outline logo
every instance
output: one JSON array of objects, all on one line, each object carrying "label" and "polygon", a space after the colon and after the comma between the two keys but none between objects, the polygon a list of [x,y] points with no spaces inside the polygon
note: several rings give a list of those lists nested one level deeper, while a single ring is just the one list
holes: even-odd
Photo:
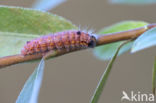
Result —
[{"label": "logo", "polygon": [[131,91],[130,93],[126,93],[125,91],[122,91],[123,97],[122,95],[121,101],[125,101],[138,102],[147,102],[145,103],[150,102],[154,102],[155,100],[155,98],[153,94],[146,94],[144,93]]}]

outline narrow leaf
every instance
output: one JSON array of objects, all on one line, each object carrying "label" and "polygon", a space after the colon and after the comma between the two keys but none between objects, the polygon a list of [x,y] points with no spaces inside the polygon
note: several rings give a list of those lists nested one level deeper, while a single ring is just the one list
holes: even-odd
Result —
[{"label": "narrow leaf", "polygon": [[62,3],[63,3],[67,0],[36,0],[35,4],[33,6],[34,9],[43,10],[43,11],[47,11],[54,8]]},{"label": "narrow leaf", "polygon": [[59,16],[45,12],[25,8],[15,7],[0,6],[0,47],[4,49],[0,49],[0,57],[5,56],[16,54],[19,54],[21,49],[26,42],[36,37],[37,37],[51,33],[59,32],[60,31],[72,29],[76,29],[78,27],[76,27],[70,22]]},{"label": "narrow leaf", "polygon": [[[118,32],[124,31],[128,30],[133,29],[147,25],[148,23],[141,21],[126,21],[122,22],[115,24],[112,26],[102,29],[98,34],[104,34]],[[110,59],[114,56],[115,52],[121,43],[124,43],[122,42],[115,42],[117,43],[113,43],[105,45],[98,47],[97,46],[94,50],[94,53],[96,57],[102,60],[106,60]],[[132,42],[131,42],[127,44],[120,50],[119,55],[120,55],[125,52],[129,50],[131,48],[132,44]]]},{"label": "narrow leaf", "polygon": [[108,0],[112,3],[117,4],[126,4],[137,5],[150,4],[156,3],[156,0]]},{"label": "narrow leaf", "polygon": [[156,28],[153,28],[149,30],[144,33],[135,40],[132,47],[132,51],[131,52],[133,53],[144,49],[147,48],[154,46],[156,46]]},{"label": "narrow leaf", "polygon": [[127,42],[124,42],[119,46],[114,55],[112,59],[107,66],[107,67],[101,78],[97,87],[93,96],[91,100],[91,103],[98,103],[98,101],[102,92],[105,85],[107,81],[108,77],[109,76],[113,65],[119,52],[119,51],[121,48],[122,47],[130,41],[125,41]]},{"label": "narrow leaf", "polygon": [[156,58],[155,58],[153,70],[153,74],[152,81],[152,86],[153,94],[155,95],[156,82]]},{"label": "narrow leaf", "polygon": [[38,97],[40,89],[42,82],[44,70],[44,64],[45,66],[44,60],[43,58],[40,62],[40,63],[36,69],[34,71],[26,82],[23,88],[16,101],[16,103],[37,103],[38,99]]}]

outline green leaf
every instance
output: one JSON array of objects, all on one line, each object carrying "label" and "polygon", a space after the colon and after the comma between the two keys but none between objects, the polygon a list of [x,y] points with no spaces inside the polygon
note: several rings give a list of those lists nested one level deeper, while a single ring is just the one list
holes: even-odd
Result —
[{"label": "green leaf", "polygon": [[115,52],[115,53],[112,59],[107,66],[107,67],[100,80],[94,94],[92,98],[91,97],[91,102],[89,103],[98,103],[98,101],[102,92],[105,85],[107,81],[109,75],[111,71],[113,65],[120,50],[123,46],[129,42],[130,41],[125,41],[127,42],[124,42],[119,46]]},{"label": "green leaf", "polygon": [[40,63],[36,69],[34,71],[26,82],[23,88],[16,101],[16,103],[37,103],[38,99],[38,97],[40,89],[42,82],[42,81],[44,70],[45,63],[43,58],[40,62]]},{"label": "green leaf", "polygon": [[45,12],[40,11],[36,10],[29,9],[17,7],[14,7],[0,6],[0,44],[0,48],[4,48],[0,50],[0,56],[6,56],[10,55],[19,54],[21,49],[27,41],[28,41],[34,38],[51,33],[53,33],[65,30],[73,29],[77,29],[77,27],[67,20],[59,16]]},{"label": "green leaf", "polygon": [[153,94],[155,94],[156,82],[156,56],[155,58],[153,70],[152,83],[152,88]]},{"label": "green leaf", "polygon": [[136,3],[136,5],[147,4],[151,4],[156,3],[156,0],[110,0],[111,3],[118,4],[131,4],[135,5]]},{"label": "green leaf", "polygon": [[152,86],[153,94],[155,94],[156,82],[156,56],[155,58],[153,70],[152,82]]},{"label": "green leaf", "polygon": [[144,49],[147,48],[154,46],[156,46],[156,28],[153,28],[145,32],[135,40],[132,47],[132,51],[131,52],[133,53]]},{"label": "green leaf", "polygon": [[[103,29],[97,34],[104,34],[118,32],[124,31],[137,28],[140,27],[141,27],[148,24],[148,23],[141,21],[123,21],[125,22],[121,22],[109,27]],[[122,42],[118,42],[114,43],[108,44],[98,47],[97,46],[94,50],[95,57],[96,55],[99,59],[103,60],[107,60],[110,59],[114,56],[115,52],[121,43],[124,43]],[[119,55],[127,51],[131,48],[132,44],[132,42],[131,42],[127,44],[120,50]]]}]

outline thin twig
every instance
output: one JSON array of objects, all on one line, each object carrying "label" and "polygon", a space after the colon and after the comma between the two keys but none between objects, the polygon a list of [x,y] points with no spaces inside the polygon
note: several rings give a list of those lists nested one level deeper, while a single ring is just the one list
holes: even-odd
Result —
[{"label": "thin twig", "polygon": [[[98,46],[106,44],[115,42],[124,40],[128,40],[134,38],[136,38],[149,29],[154,28],[152,27],[156,27],[156,24],[149,24],[149,25],[139,28],[131,30],[120,32],[115,33],[105,34],[98,36],[96,41],[97,43],[96,47],[97,46]],[[32,55],[22,56],[21,54],[17,54],[19,55],[8,56],[0,58],[0,68],[5,68],[3,67],[9,66],[15,64],[21,63],[34,60],[41,59],[42,57],[42,55],[40,54],[36,54]],[[65,50],[60,51],[62,52],[56,51],[56,53],[57,54],[53,55],[53,57],[62,55],[70,52],[66,52]],[[74,51],[69,51],[72,52]]]},{"label": "thin twig", "polygon": [[121,32],[110,33],[108,34],[100,35],[97,40],[97,46],[100,45],[106,44],[119,41],[131,39],[136,38],[146,31],[152,28],[156,27],[156,23],[152,24],[150,24],[146,26],[130,30]]}]

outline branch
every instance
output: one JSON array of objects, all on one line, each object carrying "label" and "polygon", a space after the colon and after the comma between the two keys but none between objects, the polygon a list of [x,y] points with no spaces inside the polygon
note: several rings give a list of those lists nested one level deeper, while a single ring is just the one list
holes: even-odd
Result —
[{"label": "branch", "polygon": [[101,45],[115,42],[124,40],[135,39],[136,38],[146,31],[152,28],[156,27],[156,23],[152,24],[150,24],[146,26],[130,30],[121,32],[112,33],[100,35],[97,40],[97,46]]},{"label": "branch", "polygon": [[[154,24],[150,24],[146,26],[139,28],[138,28],[131,30],[121,32],[106,34],[100,35],[97,37],[97,41],[96,39],[97,45],[95,46],[98,46],[106,44],[115,42],[125,40],[134,39],[136,38],[146,31],[152,28],[156,27],[156,23]],[[8,56],[0,58],[0,68],[3,68],[11,65],[25,62],[29,61],[38,60],[42,58],[42,54],[38,54],[23,56],[21,54],[17,54],[19,55]],[[70,51],[71,52],[67,52],[64,50],[60,51],[55,51],[55,52],[52,56],[52,57],[61,56],[61,55],[76,51],[78,50]]]}]

